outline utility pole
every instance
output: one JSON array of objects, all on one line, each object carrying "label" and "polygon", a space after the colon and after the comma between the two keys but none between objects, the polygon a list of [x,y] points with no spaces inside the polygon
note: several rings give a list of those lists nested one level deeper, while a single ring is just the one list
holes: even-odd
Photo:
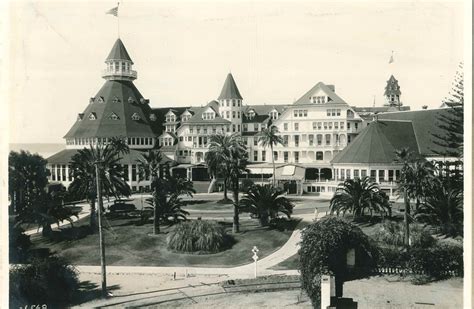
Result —
[{"label": "utility pole", "polygon": [[99,170],[99,166],[102,162],[98,160],[95,162],[96,176],[97,191],[98,211],[98,216],[99,238],[100,255],[101,269],[101,289],[102,297],[105,298],[107,297],[106,272],[105,250],[104,237],[102,227],[102,209],[103,205],[101,187],[100,174]]}]

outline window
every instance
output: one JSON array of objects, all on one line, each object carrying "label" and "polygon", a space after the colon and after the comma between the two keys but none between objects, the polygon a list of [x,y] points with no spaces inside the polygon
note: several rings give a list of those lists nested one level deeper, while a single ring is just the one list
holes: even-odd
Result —
[{"label": "window", "polygon": [[363,169],[362,171],[361,169],[361,178],[363,178],[367,176],[367,170]]},{"label": "window", "polygon": [[326,134],[325,137],[326,144],[327,146],[331,144],[331,136],[330,134]]},{"label": "window", "polygon": [[328,126],[327,128],[327,122],[323,122],[325,123],[323,124],[324,130],[327,130]]},{"label": "window", "polygon": [[338,109],[336,111],[336,116],[340,116],[341,115],[341,111],[342,110]]},{"label": "window", "polygon": [[354,170],[354,179],[357,178],[359,178],[359,170],[355,169],[357,170]]},{"label": "window", "polygon": [[257,137],[254,137],[254,146],[258,146],[258,141]]},{"label": "window", "polygon": [[358,128],[358,123],[354,123],[355,129],[356,131]]},{"label": "window", "polygon": [[294,138],[295,147],[299,147],[299,135],[295,135]]},{"label": "window", "polygon": [[327,109],[327,116],[331,116],[331,110],[329,109]]},{"label": "window", "polygon": [[370,177],[374,182],[376,179],[376,170],[370,170]]},{"label": "window", "polygon": [[318,129],[317,128],[317,122],[314,122],[312,123],[313,129],[314,130]]},{"label": "window", "polygon": [[91,120],[96,120],[97,118],[95,113],[93,111],[91,114],[90,112],[88,119]]},{"label": "window", "polygon": [[254,161],[258,161],[258,151],[254,151],[254,159],[253,157]]},{"label": "window", "polygon": [[339,129],[339,124],[340,123],[336,122],[334,124],[334,129],[337,129],[335,130]]},{"label": "window", "polygon": [[232,132],[236,132],[236,126],[234,123],[232,126]]},{"label": "window", "polygon": [[394,170],[389,170],[388,173],[388,181],[392,182],[393,180],[394,182]]},{"label": "window", "polygon": [[137,181],[137,167],[136,165],[132,165],[132,181]]},{"label": "window", "polygon": [[294,123],[294,130],[297,131],[299,130],[299,123]]},{"label": "window", "polygon": [[330,122],[328,124],[328,129],[331,130],[332,130],[332,124],[334,123]]},{"label": "window", "polygon": [[230,119],[230,111],[226,111],[226,118]]},{"label": "window", "polygon": [[229,103],[231,103],[229,101],[231,100],[226,100],[226,106],[229,107]]},{"label": "window", "polygon": [[232,106],[235,107],[236,102],[234,101],[236,100],[232,99]]},{"label": "window", "polygon": [[311,134],[308,136],[309,146],[313,146],[314,144],[314,135]]},{"label": "window", "polygon": [[349,121],[347,124],[347,128],[349,131],[351,127],[351,123]]},{"label": "window", "polygon": [[283,152],[284,158],[284,163],[288,163],[288,152],[286,151]]},{"label": "window", "polygon": [[261,154],[262,161],[265,161],[266,159],[266,152],[264,149]]},{"label": "window", "polygon": [[109,117],[109,119],[116,120],[120,119],[119,118],[113,111],[112,113]]},{"label": "window", "polygon": [[400,179],[400,170],[395,170],[395,180]]},{"label": "window", "polygon": [[248,130],[248,125],[246,124],[241,125],[243,126],[242,129],[243,127],[243,132],[247,132]]},{"label": "window", "polygon": [[296,110],[294,110],[294,117],[298,117],[298,111]]},{"label": "window", "polygon": [[79,113],[77,119],[79,121],[81,121],[83,119],[84,115],[83,113]]},{"label": "window", "polygon": [[351,179],[351,170],[349,169],[346,170],[346,175],[347,179]]},{"label": "window", "polygon": [[283,138],[283,146],[285,147],[289,146],[288,145],[289,136],[288,135],[284,135]]},{"label": "window", "polygon": [[317,137],[317,144],[318,146],[322,145],[322,134],[318,134]]},{"label": "window", "polygon": [[288,131],[288,123],[284,123],[284,131]]},{"label": "window", "polygon": [[383,182],[385,177],[385,170],[379,170],[379,183]]},{"label": "window", "polygon": [[317,152],[316,153],[316,160],[321,161],[319,160],[323,160],[323,152],[319,151]]},{"label": "window", "polygon": [[155,120],[156,122],[157,118],[155,114],[150,114],[149,119],[154,122]]},{"label": "window", "polygon": [[273,152],[274,158],[274,160],[277,161],[278,159],[278,152],[276,151]]},{"label": "window", "polygon": [[232,118],[236,118],[236,112],[234,111],[232,111]]},{"label": "window", "polygon": [[297,151],[295,152],[294,153],[295,163],[299,163],[299,152]]},{"label": "window", "polygon": [[136,113],[135,113],[131,116],[132,120],[138,121],[139,119],[140,121],[140,116]]},{"label": "window", "polygon": [[318,122],[317,125],[318,130],[321,130],[322,127],[322,123],[320,122]]},{"label": "window", "polygon": [[340,128],[343,129],[344,129],[344,122],[340,122]]}]

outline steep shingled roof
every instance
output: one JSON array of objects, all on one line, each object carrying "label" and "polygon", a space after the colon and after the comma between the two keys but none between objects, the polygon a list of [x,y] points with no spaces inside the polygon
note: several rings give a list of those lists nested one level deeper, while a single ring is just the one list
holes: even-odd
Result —
[{"label": "steep shingled roof", "polygon": [[109,60],[126,60],[133,62],[130,57],[123,43],[119,37],[114,44],[109,54],[106,59],[106,61]]},{"label": "steep shingled roof", "polygon": [[413,123],[414,131],[419,146],[420,152],[423,156],[437,156],[434,151],[442,152],[444,148],[433,143],[434,138],[433,138],[432,134],[437,134],[441,136],[445,135],[445,132],[440,127],[440,121],[438,120],[439,116],[443,114],[445,115],[449,113],[450,108],[442,108],[440,109],[433,109],[401,112],[385,113],[377,115],[379,120],[397,120],[410,121]]},{"label": "steep shingled roof", "polygon": [[[140,102],[143,97],[133,83],[129,81],[111,80],[105,82],[102,87],[95,96],[96,100],[89,104],[83,112],[84,116],[82,120],[77,120],[64,138],[87,137],[139,136],[144,137],[155,137],[157,132],[151,127],[149,118],[151,110],[148,104]],[[97,120],[90,120],[89,115],[94,112]],[[141,120],[133,120],[131,116],[135,114],[139,116]],[[112,113],[119,117],[115,120],[111,118]],[[103,98],[103,102],[99,102],[98,98]],[[130,97],[133,102],[129,102]]]},{"label": "steep shingled roof", "polygon": [[416,154],[419,154],[417,139],[411,122],[407,121],[398,121],[380,120],[371,123],[347,146],[339,153],[334,157],[331,163],[336,164],[352,164],[356,163],[369,164],[389,164],[394,162],[396,158],[395,151],[404,148],[408,148]]},{"label": "steep shingled roof", "polygon": [[346,102],[333,91],[333,86],[331,86],[327,85],[322,82],[319,82],[308,91],[299,99],[294,103],[295,105],[306,104],[313,104],[310,100],[311,95],[316,92],[316,91],[321,90],[327,94],[330,99],[331,100],[327,103],[332,103],[347,104]]},{"label": "steep shingled roof", "polygon": [[242,100],[243,99],[238,89],[234,79],[231,73],[229,73],[226,79],[221,92],[218,98],[218,100],[225,99],[238,99]]}]

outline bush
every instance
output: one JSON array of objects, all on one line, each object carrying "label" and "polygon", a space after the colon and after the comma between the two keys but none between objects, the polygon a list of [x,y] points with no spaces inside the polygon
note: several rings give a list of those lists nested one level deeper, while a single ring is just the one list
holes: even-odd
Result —
[{"label": "bush", "polygon": [[197,252],[198,253],[215,253],[223,250],[231,245],[233,241],[233,238],[227,234],[224,228],[214,221],[193,220],[179,223],[173,231],[168,235],[167,240],[168,248],[175,251],[187,253]]},{"label": "bush", "polygon": [[[365,235],[359,227],[335,217],[327,217],[305,228],[302,232],[302,238],[301,247],[299,251],[302,287],[307,293],[311,300],[314,307],[320,307],[320,285],[321,275],[328,274],[334,274],[336,277],[336,290],[343,280],[352,279],[368,275],[377,264],[379,257],[379,250],[371,243],[369,238]],[[355,248],[356,258],[356,270],[352,271],[346,268],[346,255],[350,248]]]},{"label": "bush", "polygon": [[241,183],[241,188],[240,186],[241,192],[242,192],[246,193],[249,189],[255,185],[253,180],[249,179],[243,179]]},{"label": "bush", "polygon": [[74,292],[78,289],[79,285],[76,270],[71,266],[62,258],[55,256],[44,259],[33,259],[30,265],[14,266],[10,269],[10,305],[13,307],[23,306],[26,304],[47,304],[53,306],[64,306],[70,303]]},{"label": "bush", "polygon": [[[382,224],[373,237],[373,238],[383,246],[403,246],[404,244],[405,225],[400,222],[387,221]],[[436,241],[429,232],[422,226],[418,224],[410,224],[410,232],[411,246],[425,248],[433,245]]]},{"label": "bush", "polygon": [[[444,244],[439,244],[429,248],[420,249],[422,248],[414,248],[410,250],[410,258],[407,265],[410,270],[416,273],[423,273],[427,276],[435,280],[442,279],[455,275],[462,276],[463,274],[463,248],[459,246]],[[454,271],[454,274],[450,273]]]},{"label": "bush", "polygon": [[9,259],[10,263],[24,263],[28,256],[28,252],[30,247],[32,243],[31,244],[30,236],[24,234],[24,230],[19,226],[12,223],[14,222],[9,222]]}]

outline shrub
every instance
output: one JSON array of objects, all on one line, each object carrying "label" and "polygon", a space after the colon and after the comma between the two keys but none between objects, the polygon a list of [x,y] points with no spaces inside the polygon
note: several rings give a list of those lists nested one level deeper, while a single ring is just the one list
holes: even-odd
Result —
[{"label": "shrub", "polygon": [[13,266],[10,270],[10,304],[14,307],[26,304],[46,304],[54,306],[64,306],[70,303],[74,292],[78,289],[79,285],[76,270],[71,266],[62,258],[54,256],[44,259],[33,259],[30,265]]},{"label": "shrub", "polygon": [[24,263],[27,258],[29,249],[32,243],[31,244],[30,236],[24,234],[24,230],[19,226],[12,223],[14,222],[9,222],[9,259],[10,263]]},{"label": "shrub", "polygon": [[[326,274],[334,274],[336,277],[336,285],[340,284],[341,280],[355,278],[368,275],[373,267],[375,267],[379,258],[379,251],[370,241],[360,228],[353,224],[346,222],[341,219],[334,217],[327,217],[305,228],[302,232],[302,238],[301,247],[299,251],[302,287],[307,293],[311,300],[314,307],[320,307],[320,283],[321,275]],[[356,258],[356,267],[357,271],[351,271],[346,268],[346,254],[350,248],[355,248]]]},{"label": "shrub", "polygon": [[[404,224],[399,222],[388,221],[383,223],[373,236],[373,238],[383,246],[404,246],[404,240],[405,228]],[[414,247],[420,247],[425,248],[433,245],[436,241],[429,232],[422,226],[418,224],[410,224],[410,233],[411,245]]]},{"label": "shrub", "polygon": [[[407,265],[410,270],[416,273],[423,273],[427,276],[433,279],[441,279],[456,275],[463,276],[463,248],[459,246],[444,244],[438,244],[429,248],[414,248],[410,250],[410,258]],[[454,271],[454,274],[449,273]]]},{"label": "shrub", "polygon": [[249,189],[255,185],[253,180],[249,179],[243,179],[241,185],[241,192],[242,192],[246,193]]},{"label": "shrub", "polygon": [[173,231],[168,235],[167,240],[168,248],[175,251],[187,253],[195,252],[202,253],[215,253],[223,250],[232,243],[233,239],[230,235],[228,235],[223,227],[214,221],[193,220],[185,222],[179,223]]}]

